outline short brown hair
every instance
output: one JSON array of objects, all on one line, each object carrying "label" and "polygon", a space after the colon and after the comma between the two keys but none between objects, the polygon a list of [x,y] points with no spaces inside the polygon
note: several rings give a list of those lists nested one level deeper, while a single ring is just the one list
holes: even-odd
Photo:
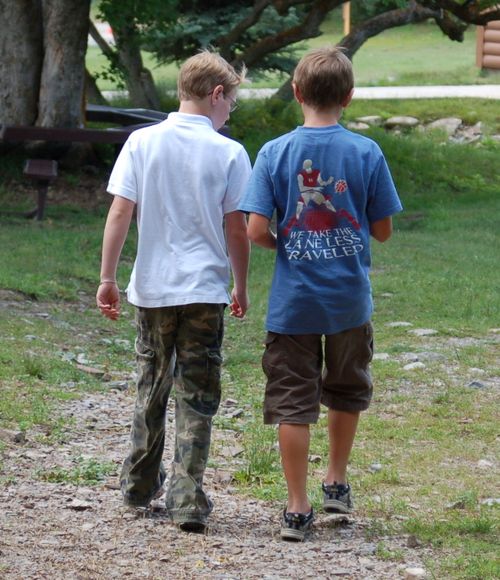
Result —
[{"label": "short brown hair", "polygon": [[341,48],[332,46],[315,49],[306,54],[299,62],[294,72],[293,80],[300,92],[306,104],[319,110],[323,110],[331,107],[341,105],[354,86],[354,80],[352,64]]},{"label": "short brown hair", "polygon": [[225,93],[229,93],[238,87],[240,83],[245,79],[246,69],[244,65],[239,73],[225,59],[215,52],[208,50],[204,50],[188,59],[181,67],[177,83],[179,100],[190,100],[194,98],[202,99],[206,96],[218,85],[223,85]]}]

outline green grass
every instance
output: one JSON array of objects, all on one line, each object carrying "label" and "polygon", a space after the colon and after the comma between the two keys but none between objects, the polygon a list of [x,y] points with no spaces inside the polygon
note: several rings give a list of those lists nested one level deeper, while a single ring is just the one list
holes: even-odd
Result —
[{"label": "green grass", "polygon": [[[366,538],[377,545],[377,558],[399,562],[403,556],[392,540],[412,534],[425,549],[427,567],[436,578],[485,579],[498,577],[497,546],[498,508],[482,502],[498,496],[495,462],[498,455],[497,419],[498,393],[498,343],[491,329],[500,327],[497,297],[500,279],[495,260],[498,250],[497,202],[500,180],[497,172],[498,146],[444,146],[438,137],[416,133],[394,136],[375,129],[370,132],[385,151],[406,210],[396,218],[394,237],[386,244],[373,244],[376,352],[387,352],[391,359],[374,361],[375,396],[371,408],[363,416],[349,469],[359,515],[367,523]],[[133,310],[125,304],[123,318],[114,325],[100,316],[93,305],[105,208],[89,211],[70,205],[48,204],[46,222],[38,224],[6,216],[0,216],[0,301],[0,332],[3,339],[0,354],[0,427],[38,430],[55,444],[71,432],[72,425],[63,415],[57,403],[102,387],[98,380],[80,371],[67,355],[82,353],[95,365],[114,373],[131,372],[131,348],[115,339],[134,340]],[[263,347],[266,300],[274,258],[273,252],[253,249],[250,277],[252,307],[244,321],[227,318],[223,373],[224,397],[233,397],[245,411],[241,418],[217,417],[217,430],[229,430],[244,450],[233,470],[240,493],[282,505],[286,493],[273,428],[264,428],[261,421],[264,381],[260,361]],[[244,104],[235,119],[234,130],[255,153],[264,140],[289,129],[298,122],[296,107],[269,103]],[[324,473],[327,453],[325,414],[312,430],[311,455],[320,459],[310,465],[309,491],[315,507],[320,506],[319,484]],[[76,461],[71,468],[52,470],[36,475],[49,481],[87,485],[98,480],[114,467]],[[21,203],[12,186],[20,176],[15,169],[17,158],[1,161],[10,172],[0,185],[0,201],[4,207],[17,208]],[[498,122],[498,114],[480,101],[455,102],[458,117],[473,110],[486,117],[488,125]],[[134,230],[125,248],[119,274],[120,286],[125,287],[134,256],[135,234]],[[418,106],[414,103],[383,102],[381,108],[387,115]],[[426,366],[418,371],[405,371],[407,353],[417,354]],[[353,116],[374,113],[373,104],[358,102],[347,113]],[[440,116],[439,102],[418,103],[423,114]],[[417,328],[433,328],[439,334],[419,338],[407,331]],[[411,327],[389,327],[394,320],[412,323]],[[217,467],[219,461],[216,444],[210,464]],[[485,388],[470,388],[472,380],[483,382]],[[481,459],[492,463],[494,467],[478,468]],[[30,307],[23,303],[23,296],[34,300]],[[370,469],[374,463],[381,463],[381,470]]]}]

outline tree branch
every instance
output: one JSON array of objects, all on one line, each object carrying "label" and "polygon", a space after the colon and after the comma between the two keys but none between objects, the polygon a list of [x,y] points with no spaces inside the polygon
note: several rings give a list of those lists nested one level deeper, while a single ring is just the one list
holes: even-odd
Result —
[{"label": "tree branch", "polygon": [[351,60],[356,51],[370,38],[377,35],[387,29],[406,25],[412,23],[421,22],[430,18],[438,18],[440,15],[440,11],[422,7],[415,2],[411,2],[407,8],[393,10],[385,12],[365,21],[360,25],[356,27],[337,44],[346,49],[346,54]]},{"label": "tree branch", "polygon": [[268,36],[259,40],[251,46],[247,47],[243,53],[233,60],[233,65],[237,65],[243,62],[249,67],[251,67],[266,55],[299,41],[309,38],[313,38],[320,35],[319,27],[328,13],[334,8],[344,3],[345,0],[316,0],[302,22],[298,25],[282,31],[277,34]]},{"label": "tree branch", "polygon": [[447,11],[463,22],[470,24],[484,25],[491,21],[500,19],[500,4],[493,2],[482,2],[479,0],[465,1],[461,3],[451,0],[419,0],[420,5],[433,9],[439,9]]},{"label": "tree branch", "polygon": [[110,60],[116,59],[116,54],[115,52],[99,32],[93,21],[89,18],[89,33],[98,46],[106,57]]}]

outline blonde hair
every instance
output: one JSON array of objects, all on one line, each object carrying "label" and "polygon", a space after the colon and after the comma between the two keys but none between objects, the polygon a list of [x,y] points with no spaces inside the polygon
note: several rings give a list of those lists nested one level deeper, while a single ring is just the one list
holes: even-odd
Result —
[{"label": "blonde hair", "polygon": [[343,53],[343,48],[330,46],[313,50],[306,54],[299,62],[294,72],[293,80],[306,104],[320,110],[324,110],[332,107],[341,105],[354,86],[354,79],[351,60]]},{"label": "blonde hair", "polygon": [[197,99],[201,99],[208,95],[218,85],[223,85],[225,93],[229,93],[235,89],[244,81],[246,73],[246,67],[243,65],[239,74],[225,59],[215,52],[208,50],[204,50],[199,53],[189,58],[181,67],[177,85],[179,101]]}]

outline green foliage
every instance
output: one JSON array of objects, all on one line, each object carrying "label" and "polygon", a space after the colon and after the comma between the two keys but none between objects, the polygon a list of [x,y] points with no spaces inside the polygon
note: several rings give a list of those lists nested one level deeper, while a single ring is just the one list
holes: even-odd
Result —
[{"label": "green foliage", "polygon": [[[249,17],[253,10],[253,2],[181,2],[177,4],[181,17],[162,30],[158,29],[146,40],[145,48],[155,53],[160,63],[178,63],[195,54],[198,50],[210,47],[219,47],[228,60],[233,60],[249,46],[265,37],[272,37],[287,29],[299,24],[304,13],[304,8],[292,7],[284,14],[278,14],[274,6],[268,6],[253,25],[244,31],[229,46],[225,42],[225,36],[234,29],[235,23]],[[276,52],[265,54],[252,69],[254,77],[264,70],[291,72],[297,59],[298,47],[294,46]]]},{"label": "green foliage", "polygon": [[356,2],[352,2],[351,15],[353,23],[357,24],[367,19],[375,16],[386,11],[406,7],[408,4],[407,0],[359,0]]},{"label": "green foliage", "polygon": [[36,475],[40,479],[52,483],[67,483],[78,486],[95,486],[102,482],[106,476],[111,475],[116,473],[117,467],[113,462],[102,462],[92,458],[85,458],[80,456],[75,461],[74,467],[70,469],[66,469],[61,467],[55,467],[49,470],[39,470]]}]

